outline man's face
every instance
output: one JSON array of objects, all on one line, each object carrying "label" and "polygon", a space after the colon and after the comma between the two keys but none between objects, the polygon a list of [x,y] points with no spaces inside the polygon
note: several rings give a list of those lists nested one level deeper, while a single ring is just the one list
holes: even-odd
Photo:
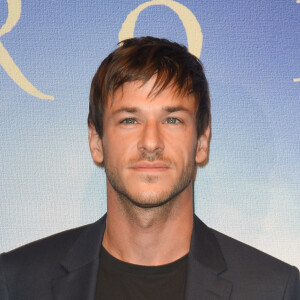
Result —
[{"label": "man's face", "polygon": [[94,154],[91,145],[92,155],[96,163],[104,163],[107,179],[108,188],[118,195],[128,200],[139,207],[154,207],[162,205],[181,193],[192,183],[195,164],[203,161],[207,157],[201,153],[201,141],[204,137],[197,139],[196,122],[196,104],[193,95],[177,95],[171,87],[154,96],[148,96],[156,79],[152,79],[143,85],[138,81],[126,83],[115,92],[113,99],[109,100],[104,112],[103,125],[103,136],[101,140],[97,135],[98,151]]}]

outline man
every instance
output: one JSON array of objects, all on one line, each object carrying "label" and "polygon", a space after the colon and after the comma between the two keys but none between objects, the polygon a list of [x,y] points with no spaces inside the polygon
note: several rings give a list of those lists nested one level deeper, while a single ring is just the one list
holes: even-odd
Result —
[{"label": "man", "polygon": [[90,93],[89,132],[89,141],[92,157],[96,164],[104,167],[107,178],[107,214],[94,224],[67,231],[30,244],[0,256],[0,300],[46,300],[54,299],[75,300],[110,299],[222,299],[242,300],[285,299],[300,299],[299,282],[299,273],[297,269],[207,227],[193,213],[193,178],[198,164],[203,164],[207,159],[210,135],[210,104],[208,86],[201,63],[182,46],[163,39],[146,37],[126,40],[102,62],[93,79]]}]

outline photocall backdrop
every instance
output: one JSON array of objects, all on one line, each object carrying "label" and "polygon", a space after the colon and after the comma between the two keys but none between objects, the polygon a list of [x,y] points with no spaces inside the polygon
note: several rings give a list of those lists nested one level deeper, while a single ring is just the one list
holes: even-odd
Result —
[{"label": "photocall backdrop", "polygon": [[207,225],[300,268],[300,187],[299,107],[300,93],[300,0],[246,1],[210,0],[181,0],[123,1],[109,0],[63,1],[59,0],[43,1],[0,0],[0,169],[0,210],[0,252],[7,251],[21,245],[63,230],[95,221],[106,212],[105,172],[94,165],[89,152],[87,133],[88,98],[91,79],[101,61],[115,48],[120,39],[149,35],[167,38],[186,45],[204,64],[210,85],[212,104],[212,135],[209,164],[198,170],[195,185],[195,211]]}]

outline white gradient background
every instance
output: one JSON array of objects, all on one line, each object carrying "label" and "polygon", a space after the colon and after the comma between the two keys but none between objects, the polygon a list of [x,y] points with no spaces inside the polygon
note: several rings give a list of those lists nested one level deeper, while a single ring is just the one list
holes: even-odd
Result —
[{"label": "white gradient background", "polygon": [[[201,56],[210,84],[212,103],[212,135],[209,165],[198,170],[195,186],[195,209],[197,214],[207,225],[300,268],[300,175],[299,118],[300,83],[292,80],[300,77],[300,4],[295,1],[279,0],[269,1],[181,0],[180,2],[193,12],[201,26],[203,34],[203,44]],[[119,31],[128,14],[144,1],[89,0],[85,1],[58,0],[46,1],[22,1],[22,16],[13,30],[0,38],[7,51],[30,82],[41,91],[54,96],[55,101],[41,100],[28,94],[17,86],[0,66],[0,252],[7,251],[26,243],[63,230],[95,221],[106,211],[105,173],[93,164],[88,148],[87,133],[88,96],[91,79],[102,59],[117,46]],[[186,36],[183,25],[176,14],[165,6],[151,6],[140,14],[136,24],[135,36],[150,35],[167,38],[186,44]],[[0,27],[5,23],[7,16],[7,0],[0,0]]]}]

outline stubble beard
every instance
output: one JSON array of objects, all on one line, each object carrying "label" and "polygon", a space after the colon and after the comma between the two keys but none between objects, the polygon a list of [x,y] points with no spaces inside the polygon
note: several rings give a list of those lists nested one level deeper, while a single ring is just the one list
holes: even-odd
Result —
[{"label": "stubble beard", "polygon": [[[137,210],[150,211],[152,210],[169,211],[176,199],[189,185],[192,182],[195,168],[196,165],[194,161],[187,164],[184,168],[180,176],[175,183],[171,186],[166,187],[166,191],[159,194],[149,191],[134,195],[128,191],[123,181],[122,181],[116,168],[109,165],[104,158],[104,166],[107,178],[107,179],[114,190],[117,194],[120,201],[127,211]],[[153,161],[157,160],[166,162],[169,166],[171,162],[163,157],[159,154],[151,153],[146,154],[142,154],[139,159],[134,160],[134,162],[141,160]],[[159,176],[151,175],[145,175],[144,180],[150,184],[159,180]]]}]

